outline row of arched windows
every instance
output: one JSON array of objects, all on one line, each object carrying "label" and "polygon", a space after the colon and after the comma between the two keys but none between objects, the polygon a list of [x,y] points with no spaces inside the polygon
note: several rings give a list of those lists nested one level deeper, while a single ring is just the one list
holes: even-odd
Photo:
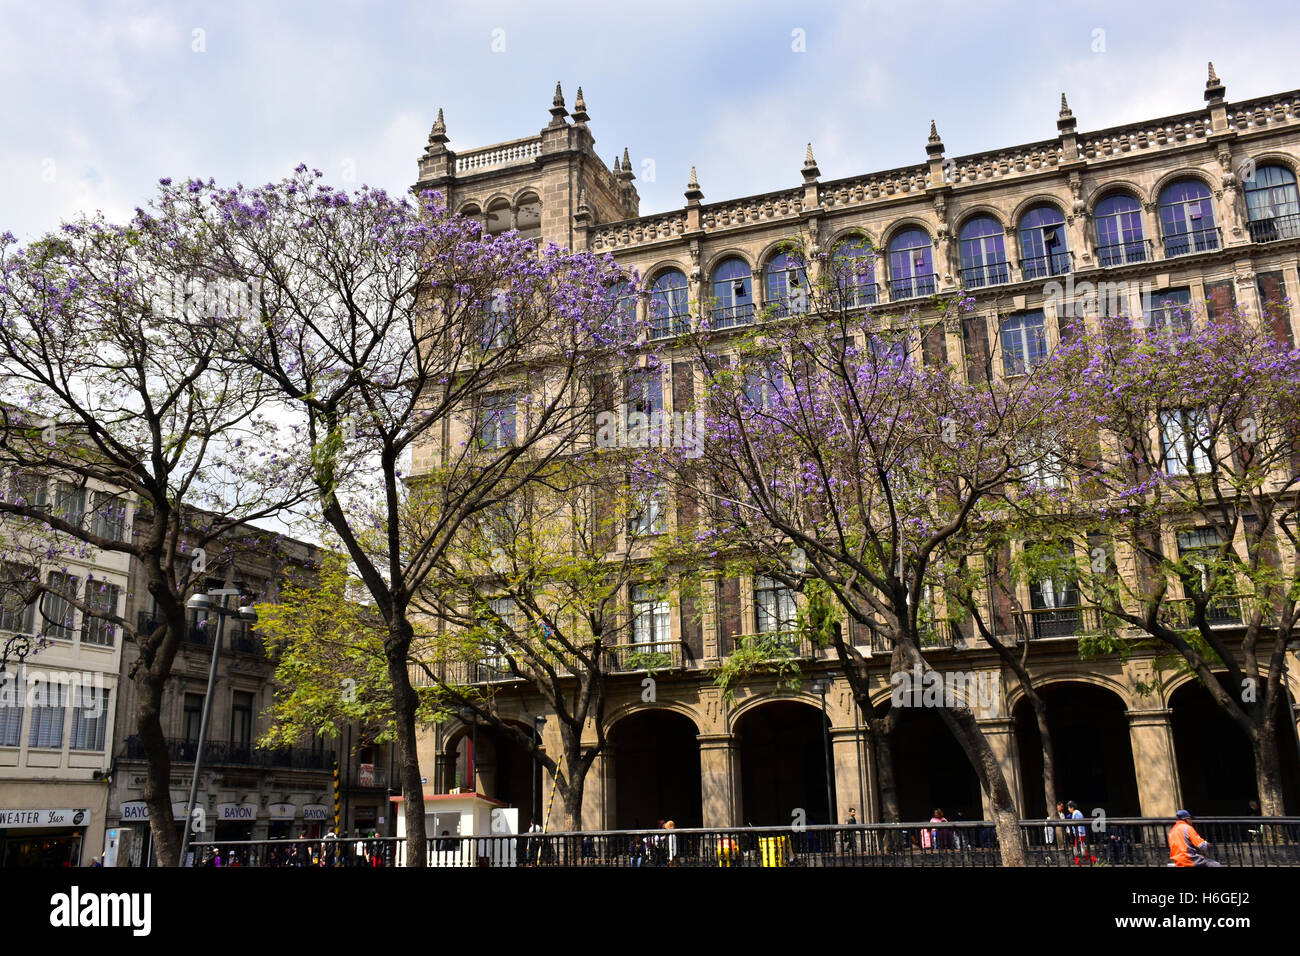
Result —
[{"label": "row of arched windows", "polygon": [[[1183,177],[1162,188],[1157,201],[1158,236],[1166,259],[1221,247],[1211,189],[1199,179]],[[1300,237],[1300,200],[1295,173],[1280,165],[1260,166],[1243,181],[1249,231],[1254,242]],[[1098,265],[1106,267],[1150,260],[1152,243],[1145,234],[1141,202],[1129,193],[1113,192],[1095,204],[1093,215]],[[1046,201],[1026,209],[1018,224],[1021,275],[1028,280],[1066,274],[1072,270],[1073,258],[1068,246],[1063,210]],[[964,220],[958,234],[961,277],[965,289],[1008,283],[1012,278],[1003,223],[983,212]],[[933,237],[923,228],[910,226],[894,233],[884,251],[888,269],[889,298],[894,301],[933,294],[937,288]],[[706,290],[713,300],[712,327],[716,329],[752,323],[756,306],[750,263],[735,255],[716,264]],[[829,258],[834,272],[833,291],[848,308],[877,301],[876,250],[864,236],[850,236],[836,243]],[[806,309],[808,281],[798,257],[780,251],[770,258],[763,270],[764,304],[779,316]],[[655,272],[648,285],[655,333],[665,335],[680,330],[688,314],[688,282],[683,270],[671,267]]]},{"label": "row of arched windows", "polygon": [[524,193],[512,203],[503,197],[490,200],[485,211],[476,203],[470,203],[459,210],[459,215],[481,221],[486,235],[494,235],[514,229],[524,238],[541,238],[541,202],[535,193]]}]

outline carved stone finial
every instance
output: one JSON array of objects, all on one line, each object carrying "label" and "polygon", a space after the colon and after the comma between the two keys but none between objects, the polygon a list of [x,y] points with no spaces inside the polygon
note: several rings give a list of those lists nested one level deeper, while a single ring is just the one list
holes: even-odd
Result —
[{"label": "carved stone finial", "polygon": [[443,150],[448,139],[442,108],[439,108],[436,120],[431,129],[427,145],[426,153],[430,154]]},{"label": "carved stone finial", "polygon": [[1064,91],[1061,95],[1061,103],[1059,116],[1062,118],[1066,118],[1073,115],[1068,104]]},{"label": "carved stone finial", "polygon": [[1223,101],[1227,89],[1215,71],[1213,63],[1208,62],[1208,75],[1204,97],[1207,103],[1218,105]]},{"label": "carved stone finial", "polygon": [[936,122],[932,119],[931,127],[928,139],[928,143],[934,144],[941,143],[941,139],[938,133]]},{"label": "carved stone finial", "polygon": [[806,185],[816,181],[820,175],[820,171],[815,160],[810,141],[806,147],[805,159],[802,169],[802,174]]},{"label": "carved stone finial", "polygon": [[561,83],[557,81],[555,92],[553,99],[553,107],[563,107],[565,105],[561,87]]},{"label": "carved stone finial", "polygon": [[1216,73],[1213,63],[1209,60],[1208,65],[1208,70],[1207,87],[1210,86],[1219,84],[1220,80]]},{"label": "carved stone finial", "polygon": [[810,142],[807,144],[804,165],[805,168],[816,166],[816,162],[814,158],[812,147]]},{"label": "carved stone finial", "polygon": [[625,146],[623,153],[622,160],[624,170],[630,172],[631,170],[631,166],[628,147]]},{"label": "carved stone finial", "polygon": [[692,166],[689,180],[687,188],[684,194],[688,201],[692,203],[697,203],[703,198],[703,194],[699,184],[695,167]]},{"label": "carved stone finial", "polygon": [[581,86],[577,90],[574,109],[571,115],[576,124],[585,124],[589,119]]},{"label": "carved stone finial", "polygon": [[564,117],[569,114],[564,105],[564,99],[559,81],[557,81],[556,89],[553,99],[553,105],[550,111],[552,118],[550,123],[550,127],[561,127],[566,125]]}]

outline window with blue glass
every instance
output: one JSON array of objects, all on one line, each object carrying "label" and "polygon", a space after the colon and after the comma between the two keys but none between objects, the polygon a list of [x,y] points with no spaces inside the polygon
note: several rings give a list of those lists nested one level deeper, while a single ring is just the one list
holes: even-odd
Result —
[{"label": "window with blue glass", "polygon": [[1267,242],[1300,237],[1300,195],[1295,174],[1281,165],[1264,165],[1255,169],[1253,175],[1244,177],[1243,188],[1248,217],[1247,227],[1253,242]]},{"label": "window with blue glass", "polygon": [[1004,367],[1007,375],[1018,375],[1030,372],[1044,361],[1047,355],[1047,348],[1044,313],[1040,311],[1033,311],[1008,318],[1002,324],[1000,337],[1004,360]]},{"label": "window with blue glass", "polygon": [[1201,180],[1185,179],[1170,184],[1161,191],[1159,199],[1159,211],[1162,239],[1166,258],[1218,249],[1220,244],[1216,226],[1210,189]]},{"label": "window with blue glass", "polygon": [[1109,196],[1098,203],[1094,211],[1097,245],[1098,264],[1105,267],[1145,261],[1149,258],[1144,235],[1141,206],[1137,199],[1127,194],[1120,193]]},{"label": "window with blue glass", "polygon": [[736,257],[731,257],[718,264],[713,273],[713,295],[714,303],[712,328],[719,329],[751,324],[753,320],[754,305],[751,269],[745,261]]},{"label": "window with blue glass", "polygon": [[765,271],[765,313],[777,317],[805,313],[808,308],[808,280],[802,260],[796,255],[789,253],[780,253],[770,260]]},{"label": "window with blue glass", "polygon": [[980,215],[968,220],[961,228],[959,238],[963,284],[969,289],[1005,283],[1010,279],[1005,250],[1004,228],[993,217]]},{"label": "window with blue glass", "polygon": [[890,297],[895,300],[934,294],[936,287],[936,277],[934,272],[932,239],[924,230],[917,228],[905,229],[893,237],[889,243]]},{"label": "window with blue glass", "polygon": [[877,287],[875,277],[875,251],[868,239],[861,236],[853,236],[841,240],[833,247],[830,261],[833,274],[833,290],[838,299],[837,306],[844,308],[854,308],[876,303]]},{"label": "window with blue glass", "polygon": [[658,274],[650,286],[649,317],[652,337],[661,337],[689,331],[688,316],[689,312],[686,274],[677,269],[668,269]]},{"label": "window with blue glass", "polygon": [[1021,218],[1019,225],[1019,235],[1023,277],[1028,280],[1066,274],[1071,271],[1071,258],[1068,250],[1064,215],[1058,207],[1050,204],[1042,204],[1030,208]]}]

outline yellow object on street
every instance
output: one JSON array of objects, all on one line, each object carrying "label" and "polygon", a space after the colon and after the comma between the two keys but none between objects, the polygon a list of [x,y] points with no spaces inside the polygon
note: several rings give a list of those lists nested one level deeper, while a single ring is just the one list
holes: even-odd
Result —
[{"label": "yellow object on street", "polygon": [[759,842],[762,867],[787,867],[790,857],[788,836],[777,836],[775,837],[760,837]]}]

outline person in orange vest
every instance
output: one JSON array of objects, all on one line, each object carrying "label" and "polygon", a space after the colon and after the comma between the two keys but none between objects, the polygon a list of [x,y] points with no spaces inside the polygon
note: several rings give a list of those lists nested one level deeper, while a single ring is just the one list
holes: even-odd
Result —
[{"label": "person in orange vest", "polygon": [[1205,855],[1209,845],[1191,824],[1191,815],[1187,810],[1181,809],[1176,812],[1176,821],[1169,833],[1170,858],[1176,866],[1184,867],[1201,866],[1222,866]]}]

